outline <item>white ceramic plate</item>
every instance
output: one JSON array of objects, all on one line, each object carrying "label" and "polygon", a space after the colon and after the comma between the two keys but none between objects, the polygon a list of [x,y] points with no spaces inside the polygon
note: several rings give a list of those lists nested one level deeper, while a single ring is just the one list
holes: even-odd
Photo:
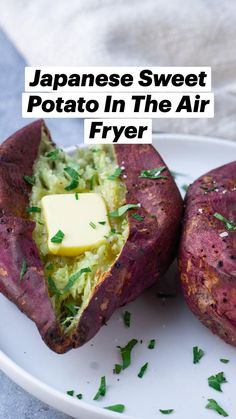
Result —
[{"label": "white ceramic plate", "polygon": [[[0,365],[3,371],[17,383],[41,400],[74,417],[84,419],[120,418],[131,418],[153,419],[166,417],[158,410],[174,408],[175,412],[167,416],[177,419],[208,419],[217,417],[217,413],[204,408],[208,398],[215,398],[232,417],[236,417],[235,391],[236,383],[236,349],[227,345],[198,322],[187,307],[179,291],[176,298],[162,300],[156,296],[156,291],[154,287],[125,308],[119,309],[112,317],[107,326],[102,328],[95,338],[83,347],[63,355],[58,355],[49,350],[43,343],[33,323],[24,316],[16,307],[3,297],[0,298],[1,311],[0,322]],[[191,182],[206,171],[235,159],[236,151],[236,144],[228,141],[190,136],[158,134],[154,136],[154,143],[171,170],[184,174],[177,177],[178,186]],[[137,344],[133,351],[131,366],[119,375],[113,375],[113,365],[121,361],[117,345],[125,346],[131,338],[142,339],[142,343]],[[223,384],[223,394],[208,387],[207,377],[224,370],[228,383]],[[105,374],[108,386],[107,394],[101,401],[93,401],[93,397],[98,390],[100,379]],[[196,344],[206,352],[199,365],[192,365],[192,348]],[[102,407],[119,403],[126,405],[125,414],[112,413]],[[125,309],[132,313],[130,329],[124,326],[121,316]],[[136,376],[140,368],[145,362],[149,362],[148,370],[142,380]],[[78,393],[83,393],[83,401],[66,395],[66,390],[74,389]],[[177,274],[174,267],[166,277],[169,288]],[[147,348],[148,341],[154,337],[157,341],[156,349],[152,350]],[[231,363],[221,364],[220,358],[229,358]]]}]

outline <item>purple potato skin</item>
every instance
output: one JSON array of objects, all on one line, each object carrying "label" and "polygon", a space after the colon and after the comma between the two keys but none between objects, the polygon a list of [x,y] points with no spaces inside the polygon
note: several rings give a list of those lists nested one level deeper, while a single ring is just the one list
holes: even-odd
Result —
[{"label": "purple potato skin", "polygon": [[[198,179],[191,185],[187,193],[185,204],[186,208],[182,235],[179,250],[178,260],[183,292],[188,305],[195,315],[214,333],[231,345],[236,346],[236,231],[228,231],[223,222],[215,218],[214,214],[219,213],[236,224],[236,161],[228,164],[211,171]],[[206,187],[208,191],[204,190],[201,186]]]},{"label": "purple potato skin", "polygon": [[[16,133],[0,146],[0,159],[5,165],[0,175],[0,291],[15,304],[30,318],[35,322],[44,341],[55,352],[62,353],[82,345],[92,338],[118,307],[136,298],[140,293],[153,284],[165,273],[176,255],[182,211],[182,199],[175,183],[168,169],[164,173],[167,179],[152,180],[139,177],[141,170],[155,168],[165,165],[157,151],[151,145],[119,145],[113,146],[118,166],[125,166],[123,181],[127,187],[126,203],[141,203],[140,209],[128,212],[129,236],[118,258],[108,272],[97,272],[97,283],[76,327],[69,336],[65,336],[55,316],[47,288],[39,253],[32,236],[35,223],[27,219],[26,208],[28,204],[31,188],[23,179],[24,175],[32,175],[34,162],[38,155],[41,138],[41,129],[47,130],[43,121],[36,121]],[[21,280],[20,274],[23,261],[27,262],[27,271]],[[133,212],[137,212],[144,217],[144,221],[139,221],[132,217]]]}]

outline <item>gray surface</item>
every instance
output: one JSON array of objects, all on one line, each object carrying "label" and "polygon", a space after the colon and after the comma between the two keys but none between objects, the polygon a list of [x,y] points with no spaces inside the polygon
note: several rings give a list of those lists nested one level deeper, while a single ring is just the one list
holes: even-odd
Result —
[{"label": "gray surface", "polygon": [[[21,94],[24,88],[24,70],[25,62],[8,40],[0,29],[0,142],[20,127],[25,125],[31,120],[21,119]],[[48,419],[68,419],[69,417],[56,411],[33,397],[16,385],[0,371],[0,418],[9,419]],[[83,125],[82,121],[65,119],[59,120],[52,119],[47,121],[47,124],[51,130],[55,141],[59,144],[64,146],[78,143],[83,141]]]}]

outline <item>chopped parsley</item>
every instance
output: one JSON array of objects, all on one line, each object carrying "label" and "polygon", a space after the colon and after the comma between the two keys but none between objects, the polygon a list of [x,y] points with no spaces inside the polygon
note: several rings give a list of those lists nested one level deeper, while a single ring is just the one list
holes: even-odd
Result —
[{"label": "chopped parsley", "polygon": [[40,208],[36,206],[31,206],[33,207],[27,207],[26,210],[27,213],[39,213],[41,212],[41,208]]},{"label": "chopped parsley", "polygon": [[68,390],[67,393],[69,396],[74,396],[74,390]]},{"label": "chopped parsley", "polygon": [[24,174],[23,178],[25,181],[27,183],[33,186],[35,183],[36,179],[34,175],[31,176],[25,175]]},{"label": "chopped parsley", "polygon": [[118,364],[115,364],[113,371],[114,374],[120,374],[120,373],[122,370],[122,365]]},{"label": "chopped parsley", "polygon": [[109,216],[112,217],[117,218],[115,217],[120,217],[125,214],[128,210],[133,209],[139,208],[141,206],[138,204],[127,204],[120,207],[116,210],[112,212],[109,213]]},{"label": "chopped parsley", "polygon": [[84,396],[80,393],[76,395],[77,399],[81,400],[83,397]]},{"label": "chopped parsley", "polygon": [[138,372],[138,377],[141,378],[143,377],[146,371],[148,366],[148,362],[144,364],[140,369],[139,374]]},{"label": "chopped parsley", "polygon": [[93,229],[96,229],[96,226],[94,222],[93,224],[92,220],[89,224]]},{"label": "chopped parsley", "polygon": [[155,339],[151,339],[149,342],[148,347],[148,349],[154,349],[155,348],[156,340]]},{"label": "chopped parsley", "polygon": [[215,411],[220,415],[224,417],[228,417],[228,413],[213,399],[208,399],[208,404],[206,406],[207,409],[211,409]]},{"label": "chopped parsley", "polygon": [[170,409],[162,410],[164,409],[159,409],[159,411],[163,414],[170,414],[174,412],[174,409]]},{"label": "chopped parsley", "polygon": [[103,377],[101,377],[100,385],[98,391],[94,397],[93,400],[99,400],[100,398],[105,396],[106,392],[106,379],[104,375]]},{"label": "chopped parsley", "polygon": [[75,199],[78,200],[79,199],[79,195],[77,191],[75,194]]},{"label": "chopped parsley", "polygon": [[27,270],[27,264],[25,260],[22,261],[22,262],[20,274],[20,280],[22,281],[24,278],[24,276]]},{"label": "chopped parsley", "polygon": [[91,269],[88,267],[80,269],[77,273],[76,273],[70,276],[68,282],[64,288],[64,291],[68,291],[75,283],[83,273],[91,272]]},{"label": "chopped parsley", "polygon": [[144,219],[145,218],[137,213],[134,213],[130,215],[132,216],[132,217],[138,221],[143,221]]},{"label": "chopped parsley", "polygon": [[172,171],[170,171],[170,172],[173,178],[174,177],[175,178],[179,176],[186,176],[186,174],[178,172]]},{"label": "chopped parsley", "polygon": [[58,160],[59,158],[59,154],[60,150],[58,149],[57,149],[47,152],[45,156],[50,159],[54,161]]},{"label": "chopped parsley", "polygon": [[167,169],[166,166],[162,166],[158,168],[148,169],[150,170],[145,170],[141,171],[141,172],[139,177],[143,178],[156,179],[167,179],[167,176],[165,176],[161,175],[163,171],[165,171]]},{"label": "chopped parsley", "polygon": [[226,230],[231,231],[236,231],[236,223],[226,218],[221,214],[216,212],[213,216],[217,219],[223,222],[225,225]]},{"label": "chopped parsley", "polygon": [[50,275],[48,278],[48,283],[49,291],[54,295],[60,296],[61,295],[61,291],[58,289],[54,281]]},{"label": "chopped parsley", "polygon": [[78,310],[74,304],[70,303],[64,303],[64,307],[69,311],[72,316],[75,316],[77,314]]},{"label": "chopped parsley", "polygon": [[65,187],[65,190],[69,191],[77,188],[79,184],[78,179],[79,179],[79,175],[77,171],[71,167],[65,167],[64,170],[68,176],[70,176],[72,180],[71,180],[70,184]]},{"label": "chopped parsley", "polygon": [[51,242],[54,243],[60,244],[62,241],[65,235],[61,230],[57,230],[59,231],[51,238]]},{"label": "chopped parsley", "polygon": [[124,323],[126,327],[130,327],[131,313],[127,311],[125,311],[125,314],[124,312],[123,317]]},{"label": "chopped parsley", "polygon": [[189,188],[189,185],[188,184],[184,184],[181,186],[184,192],[187,192]]},{"label": "chopped parsley", "polygon": [[193,346],[193,363],[195,364],[199,363],[201,359],[204,355],[204,351],[201,349],[197,347],[199,346],[195,346],[194,348]]},{"label": "chopped parsley", "polygon": [[122,404],[118,404],[114,405],[105,407],[105,409],[119,413],[123,413],[125,408],[126,407]]},{"label": "chopped parsley", "polygon": [[138,342],[138,340],[136,339],[132,339],[132,340],[128,342],[128,344],[124,347],[122,347],[118,346],[118,347],[120,350],[122,361],[122,368],[123,370],[127,368],[130,365],[131,361],[131,354],[132,350],[134,347]]},{"label": "chopped parsley", "polygon": [[208,382],[209,386],[218,391],[222,392],[221,385],[222,384],[227,382],[227,381],[224,375],[224,372],[220,372],[219,374],[213,375],[208,378]]},{"label": "chopped parsley", "polygon": [[121,167],[117,167],[119,168],[116,168],[112,175],[108,176],[107,179],[110,180],[116,180],[121,174],[123,170]]},{"label": "chopped parsley", "polygon": [[106,221],[99,221],[98,224],[103,225],[107,224],[106,223]]},{"label": "chopped parsley", "polygon": [[220,363],[221,362],[225,364],[229,363],[230,361],[227,359],[220,359]]},{"label": "chopped parsley", "polygon": [[51,262],[50,262],[46,264],[45,269],[48,270],[52,270],[54,267],[53,263]]}]

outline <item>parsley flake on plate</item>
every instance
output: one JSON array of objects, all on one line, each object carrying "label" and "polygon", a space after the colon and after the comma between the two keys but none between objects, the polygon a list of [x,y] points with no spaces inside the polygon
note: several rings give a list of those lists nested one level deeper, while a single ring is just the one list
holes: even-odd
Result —
[{"label": "parsley flake on plate", "polygon": [[174,412],[174,409],[159,409],[159,411],[163,414],[170,414]]},{"label": "parsley flake on plate", "polygon": [[67,395],[72,396],[74,396],[74,390],[68,390],[67,393]]},{"label": "parsley flake on plate", "polygon": [[75,283],[78,279],[83,273],[91,272],[91,269],[88,267],[80,269],[77,273],[76,273],[70,276],[67,284],[65,285],[64,290],[64,291],[68,291]]},{"label": "parsley flake on plate", "polygon": [[225,364],[229,363],[230,361],[227,359],[225,359],[221,358],[220,361],[221,362]]},{"label": "parsley flake on plate", "polygon": [[126,327],[130,327],[131,313],[127,311],[125,311],[125,314],[124,312],[123,317],[124,323]]},{"label": "parsley flake on plate", "polygon": [[122,370],[122,365],[118,364],[115,364],[113,371],[114,374],[120,374],[120,373]]},{"label": "parsley flake on plate", "polygon": [[134,347],[138,342],[138,340],[136,339],[132,339],[132,340],[128,342],[128,344],[124,347],[122,347],[118,346],[118,347],[120,350],[122,361],[122,368],[123,370],[127,368],[130,365],[131,361],[131,354],[132,350]]},{"label": "parsley flake on plate", "polygon": [[207,409],[210,409],[215,411],[220,415],[224,417],[228,417],[229,416],[227,412],[213,399],[208,399],[208,404],[206,406]]},{"label": "parsley flake on plate", "polygon": [[103,225],[107,224],[106,223],[106,221],[99,221],[98,224]]},{"label": "parsley flake on plate", "polygon": [[24,174],[23,178],[25,181],[27,183],[32,186],[35,184],[36,179],[34,175],[31,176],[25,175]]},{"label": "parsley flake on plate", "polygon": [[116,168],[114,172],[109,176],[106,178],[109,180],[116,180],[118,177],[119,179],[119,177],[123,171],[124,170],[120,167],[119,167],[117,168]]},{"label": "parsley flake on plate", "polygon": [[24,278],[24,276],[27,270],[27,264],[25,260],[23,260],[22,263],[20,273],[20,280],[22,281]]},{"label": "parsley flake on plate", "polygon": [[105,396],[106,392],[106,380],[105,376],[102,376],[101,378],[100,385],[98,391],[94,397],[93,400],[99,400],[100,398]]},{"label": "parsley flake on plate", "polygon": [[60,244],[62,241],[65,235],[61,230],[57,230],[59,231],[51,238],[51,242],[53,243]]},{"label": "parsley flake on plate", "polygon": [[189,188],[189,185],[188,184],[184,184],[180,187],[182,188],[184,192],[187,192]]},{"label": "parsley flake on plate", "polygon": [[115,405],[104,407],[105,409],[119,413],[123,413],[125,408],[126,407],[122,404],[117,404]]},{"label": "parsley flake on plate", "polygon": [[96,229],[96,226],[94,222],[93,224],[92,220],[89,224],[91,228],[92,227],[94,229]]},{"label": "parsley flake on plate", "polygon": [[213,375],[208,378],[208,382],[209,386],[218,391],[222,392],[221,385],[222,384],[227,382],[227,381],[224,375],[224,372],[220,372],[219,374]]},{"label": "parsley flake on plate", "polygon": [[143,178],[154,179],[168,179],[167,176],[165,176],[161,175],[163,171],[165,171],[167,169],[166,166],[160,166],[160,167],[147,170],[142,170],[139,176],[139,177]]},{"label": "parsley flake on plate", "polygon": [[78,200],[79,199],[79,195],[77,191],[75,194],[75,199]]},{"label": "parsley flake on plate", "polygon": [[231,231],[236,231],[236,223],[226,218],[221,214],[216,212],[213,216],[217,219],[223,222],[225,226],[226,230]]},{"label": "parsley flake on plate", "polygon": [[139,208],[140,206],[140,204],[126,204],[111,212],[109,214],[110,217],[114,217],[115,218],[120,217],[125,214],[128,210],[133,209]]},{"label": "parsley flake on plate", "polygon": [[155,348],[156,340],[155,339],[151,339],[149,342],[148,347],[148,349],[154,349]]},{"label": "parsley flake on plate", "polygon": [[204,355],[204,351],[201,349],[197,347],[199,346],[195,346],[194,348],[193,346],[193,363],[195,364],[199,363],[201,359]]},{"label": "parsley flake on plate", "polygon": [[146,362],[140,369],[139,374],[138,372],[138,377],[140,378],[144,378],[143,377],[146,371],[148,366],[148,362]]},{"label": "parsley flake on plate", "polygon": [[81,400],[83,397],[84,396],[80,393],[76,395],[77,399]]}]

